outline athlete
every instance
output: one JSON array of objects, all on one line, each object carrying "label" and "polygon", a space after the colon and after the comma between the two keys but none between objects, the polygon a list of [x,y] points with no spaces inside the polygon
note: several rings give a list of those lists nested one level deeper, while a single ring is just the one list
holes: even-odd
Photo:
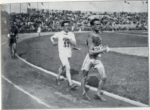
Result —
[{"label": "athlete", "polygon": [[106,76],[104,67],[102,63],[99,58],[99,56],[100,58],[102,53],[105,53],[109,51],[109,47],[107,46],[103,47],[102,44],[101,31],[99,31],[100,27],[100,23],[99,19],[95,19],[91,20],[90,24],[92,28],[93,31],[90,33],[87,39],[86,43],[88,47],[88,51],[89,51],[86,56],[85,58],[81,69],[83,73],[83,77],[81,81],[81,85],[83,92],[82,94],[84,99],[89,100],[90,100],[90,99],[87,94],[88,90],[85,86],[87,82],[89,71],[91,67],[93,67],[98,71],[98,75],[99,81],[97,93],[96,92],[95,97],[101,100],[102,101],[106,101],[106,99],[102,97],[102,92],[101,90],[104,85],[106,81]]},{"label": "athlete", "polygon": [[[73,84],[72,79],[71,81],[70,67],[70,63],[69,61],[72,55],[72,46],[75,46],[76,45],[76,41],[75,36],[73,32],[69,32],[70,21],[63,21],[61,25],[62,29],[62,31],[57,33],[50,38],[50,39],[54,46],[58,44],[59,57],[61,61],[62,65],[60,67],[58,71],[58,75],[56,79],[56,80],[58,83],[59,85],[60,83],[60,76],[62,73],[66,73],[66,75],[69,85],[70,89],[72,90],[76,89],[77,85]],[[58,42],[54,41],[54,39],[58,39]]]},{"label": "athlete", "polygon": [[16,50],[17,41],[18,37],[17,38],[18,31],[16,26],[14,25],[12,25],[9,30],[8,36],[6,37],[8,37],[8,41],[10,49],[11,58],[15,58]]},{"label": "athlete", "polygon": [[37,32],[39,33],[39,38],[41,35],[41,25],[39,25]]}]

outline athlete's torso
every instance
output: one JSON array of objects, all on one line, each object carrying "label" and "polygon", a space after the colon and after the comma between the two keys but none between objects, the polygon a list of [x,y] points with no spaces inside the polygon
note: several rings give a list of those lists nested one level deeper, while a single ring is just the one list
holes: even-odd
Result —
[{"label": "athlete's torso", "polygon": [[10,38],[15,39],[18,32],[16,28],[11,28],[10,33],[9,31],[10,37]]},{"label": "athlete's torso", "polygon": [[[92,32],[92,34],[91,32],[89,37],[91,38],[92,42],[93,43],[89,43],[87,39],[87,44],[88,46],[93,45],[93,50],[100,50],[102,45],[102,38],[100,34],[101,33],[96,33]],[[92,58],[96,59],[97,58],[99,54],[95,54],[93,55],[89,55],[91,59]]]},{"label": "athlete's torso", "polygon": [[70,32],[67,33],[63,31],[62,31],[58,33],[58,49],[60,54],[70,54],[71,56],[72,52],[72,48],[70,43],[66,40],[64,40],[64,38],[68,38],[72,40],[75,40],[74,33]]}]

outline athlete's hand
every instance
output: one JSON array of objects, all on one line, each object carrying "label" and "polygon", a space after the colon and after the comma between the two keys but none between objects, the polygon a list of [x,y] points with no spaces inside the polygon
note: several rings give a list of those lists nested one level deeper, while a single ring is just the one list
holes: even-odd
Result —
[{"label": "athlete's hand", "polygon": [[58,44],[58,42],[53,42],[53,46],[57,46]]},{"label": "athlete's hand", "polygon": [[75,47],[72,48],[75,50],[81,50],[81,48]]},{"label": "athlete's hand", "polygon": [[109,49],[108,45],[106,45],[106,52],[109,52],[110,48]]},{"label": "athlete's hand", "polygon": [[103,53],[108,52],[109,52],[110,49],[109,48],[107,44],[106,46],[104,46],[102,47]]},{"label": "athlete's hand", "polygon": [[110,50],[110,48],[109,47],[105,48],[108,50],[105,52],[109,52]]}]

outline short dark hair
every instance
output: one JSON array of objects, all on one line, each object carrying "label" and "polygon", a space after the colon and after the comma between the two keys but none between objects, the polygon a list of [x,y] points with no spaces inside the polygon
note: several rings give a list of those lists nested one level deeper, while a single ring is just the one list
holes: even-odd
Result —
[{"label": "short dark hair", "polygon": [[66,20],[67,21],[63,21],[61,24],[61,25],[63,28],[65,23],[69,23],[70,25],[70,21]]},{"label": "short dark hair", "polygon": [[93,26],[95,21],[101,21],[99,19],[95,18],[96,19],[93,19],[90,21],[90,25]]}]

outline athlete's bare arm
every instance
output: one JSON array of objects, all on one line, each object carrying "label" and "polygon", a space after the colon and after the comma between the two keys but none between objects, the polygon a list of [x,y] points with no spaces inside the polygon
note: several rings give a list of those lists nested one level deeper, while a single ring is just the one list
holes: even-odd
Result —
[{"label": "athlete's bare arm", "polygon": [[55,46],[59,43],[54,41],[55,38],[53,36],[51,37],[50,38],[50,39],[54,46]]},{"label": "athlete's bare arm", "polygon": [[16,39],[18,39],[18,32],[16,35]]},{"label": "athlete's bare arm", "polygon": [[9,35],[8,33],[7,38],[10,38],[10,34]]},{"label": "athlete's bare arm", "polygon": [[76,41],[70,40],[69,39],[70,44],[74,46],[76,46]]}]

